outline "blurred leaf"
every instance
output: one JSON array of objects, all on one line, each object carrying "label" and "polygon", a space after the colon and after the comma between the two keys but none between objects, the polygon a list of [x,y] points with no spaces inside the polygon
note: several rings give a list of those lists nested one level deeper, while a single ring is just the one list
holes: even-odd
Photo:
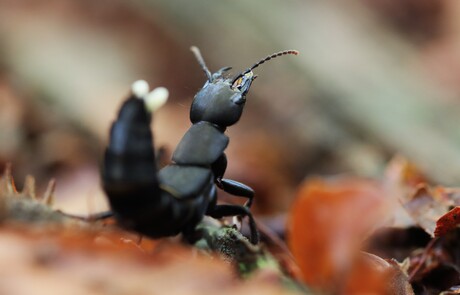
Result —
[{"label": "blurred leaf", "polygon": [[436,194],[425,184],[421,184],[412,195],[401,195],[401,201],[403,206],[416,223],[434,238],[434,234],[436,226],[436,221],[444,214],[448,211],[448,205],[442,201],[437,194]]},{"label": "blurred leaf", "polygon": [[392,186],[398,186],[409,187],[413,188],[422,183],[427,183],[427,177],[418,169],[416,165],[408,160],[404,157],[400,155],[395,155],[388,164],[385,171],[384,179],[387,185]]},{"label": "blurred leaf", "polygon": [[339,178],[331,180],[312,179],[305,182],[301,187],[291,211],[288,240],[293,254],[297,261],[302,272],[304,281],[311,287],[328,290],[336,288],[349,279],[350,271],[358,260],[359,252],[363,240],[377,224],[382,221],[389,207],[385,197],[386,192],[378,183],[367,180],[352,178]]},{"label": "blurred leaf", "polygon": [[[400,156],[396,156],[391,160],[386,169],[384,178],[384,182],[387,188],[392,191],[392,194],[396,196],[396,199],[401,206],[395,208],[392,213],[394,217],[393,226],[408,227],[414,223],[424,229],[433,238],[435,234],[436,222],[440,217],[448,211],[448,207],[453,203],[452,196],[457,196],[458,192],[456,190],[440,187],[433,188],[427,184],[427,179],[419,169],[405,158]],[[408,216],[413,222],[406,221]]]},{"label": "blurred leaf", "polygon": [[413,295],[414,293],[409,283],[407,274],[402,270],[398,263],[392,261],[388,262],[377,256],[367,253],[363,253],[356,261],[346,284],[344,294],[381,294],[404,295]]}]

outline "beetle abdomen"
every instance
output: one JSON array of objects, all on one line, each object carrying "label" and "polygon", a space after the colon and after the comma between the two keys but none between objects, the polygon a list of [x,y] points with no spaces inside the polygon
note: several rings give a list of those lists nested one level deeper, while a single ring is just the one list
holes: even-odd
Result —
[{"label": "beetle abdomen", "polygon": [[144,184],[150,183],[154,185],[158,185],[156,173],[155,156],[153,145],[153,137],[150,128],[151,115],[146,111],[143,100],[133,97],[125,101],[121,108],[117,119],[112,125],[110,133],[110,141],[105,153],[102,172],[102,176],[105,186],[109,186],[113,183],[133,184],[137,183]]},{"label": "beetle abdomen", "polygon": [[130,220],[136,217],[140,206],[137,204],[143,204],[149,207],[154,207],[160,192],[155,161],[155,155],[153,145],[153,137],[150,128],[151,115],[147,111],[144,104],[144,101],[134,96],[132,96],[123,103],[116,120],[112,125],[110,133],[110,141],[105,152],[102,171],[103,188],[107,195],[112,210],[116,216],[121,216]]},{"label": "beetle abdomen", "polygon": [[213,181],[208,181],[201,189],[200,193],[188,198],[181,198],[167,191],[161,190],[159,194],[155,196],[150,195],[150,199],[144,199],[144,202],[136,203],[137,207],[133,212],[133,215],[123,215],[118,211],[115,216],[119,224],[124,227],[153,238],[158,238],[172,236],[176,235],[188,227],[193,228],[202,220],[209,203],[216,197],[215,188]]}]

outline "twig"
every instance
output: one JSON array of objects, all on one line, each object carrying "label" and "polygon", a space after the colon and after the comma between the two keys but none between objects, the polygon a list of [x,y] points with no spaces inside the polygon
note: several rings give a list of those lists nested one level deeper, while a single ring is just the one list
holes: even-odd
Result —
[{"label": "twig", "polygon": [[419,261],[416,266],[412,271],[409,276],[408,280],[412,283],[413,280],[415,276],[421,268],[425,262],[428,257],[428,252],[432,249],[435,244],[439,239],[438,237],[434,238],[427,244],[427,245]]}]

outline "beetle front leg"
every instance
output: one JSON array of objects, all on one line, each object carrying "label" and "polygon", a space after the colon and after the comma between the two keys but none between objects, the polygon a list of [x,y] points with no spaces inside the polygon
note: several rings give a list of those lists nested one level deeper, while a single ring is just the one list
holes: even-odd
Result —
[{"label": "beetle front leg", "polygon": [[226,192],[235,196],[244,197],[248,198],[248,201],[244,205],[245,207],[250,208],[252,204],[255,192],[252,188],[242,183],[235,181],[236,180],[224,179],[223,176],[227,167],[227,158],[224,152],[212,165],[212,169],[216,179],[215,183],[218,187]]},{"label": "beetle front leg", "polygon": [[240,182],[234,181],[236,180],[226,179],[220,179],[220,180],[217,184],[217,186],[223,190],[228,193],[236,196],[248,198],[248,200],[244,205],[245,207],[250,208],[252,204],[255,192],[252,188]]},{"label": "beetle front leg", "polygon": [[216,180],[216,184],[218,184],[222,178],[225,173],[227,166],[227,158],[225,153],[222,153],[220,157],[211,165],[211,170],[212,170]]}]

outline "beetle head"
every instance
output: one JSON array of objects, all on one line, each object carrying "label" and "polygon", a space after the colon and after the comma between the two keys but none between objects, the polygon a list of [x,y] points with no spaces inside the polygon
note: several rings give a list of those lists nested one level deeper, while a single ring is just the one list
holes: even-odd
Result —
[{"label": "beetle head", "polygon": [[207,81],[201,90],[196,94],[192,103],[190,114],[190,118],[193,124],[200,121],[206,121],[217,125],[223,128],[234,124],[240,119],[246,100],[246,96],[250,88],[253,81],[257,77],[252,70],[267,61],[278,56],[289,54],[299,54],[294,50],[288,50],[279,52],[268,56],[256,63],[252,66],[232,78],[227,78],[223,75],[232,68],[228,67],[222,68],[212,75],[207,67],[197,47],[190,47],[207,77]]}]

